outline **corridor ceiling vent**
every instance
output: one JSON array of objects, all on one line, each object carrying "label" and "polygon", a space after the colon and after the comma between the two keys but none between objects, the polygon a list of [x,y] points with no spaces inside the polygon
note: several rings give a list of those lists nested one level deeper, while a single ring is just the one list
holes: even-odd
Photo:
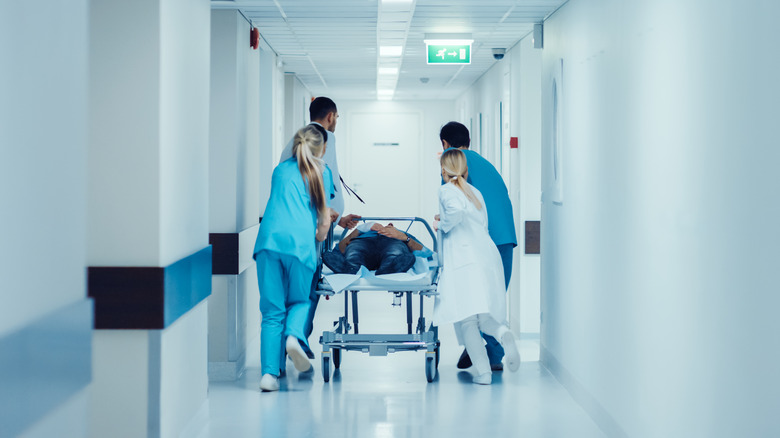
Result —
[{"label": "corridor ceiling vent", "polygon": [[424,41],[426,46],[427,60],[427,64],[451,65],[454,64],[471,64],[471,46],[474,41],[471,34],[432,34],[426,33]]},{"label": "corridor ceiling vent", "polygon": [[377,66],[377,100],[392,100],[394,95],[402,65],[404,51],[410,26],[415,10],[415,0],[379,0],[378,5],[376,34],[378,47]]}]

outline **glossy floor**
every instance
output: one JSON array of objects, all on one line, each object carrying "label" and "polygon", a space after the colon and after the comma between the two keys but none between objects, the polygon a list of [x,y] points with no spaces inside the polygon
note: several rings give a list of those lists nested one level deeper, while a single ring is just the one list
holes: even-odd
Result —
[{"label": "glossy floor", "polygon": [[[236,382],[209,384],[209,420],[197,437],[336,437],[340,438],[431,437],[599,437],[605,436],[557,381],[538,361],[539,345],[536,339],[520,339],[519,344],[523,362],[518,372],[495,372],[491,386],[473,385],[471,374],[455,367],[461,351],[451,327],[440,327],[442,348],[438,377],[431,383],[426,382],[423,352],[402,352],[376,357],[357,352],[345,352],[340,368],[326,384],[322,377],[318,336],[312,336],[317,358],[314,362],[316,372],[312,378],[300,378],[288,360],[287,376],[281,380],[280,392],[260,393],[259,345],[248,351],[247,372]],[[390,293],[360,293],[360,333],[406,333],[405,308],[393,307]],[[320,333],[331,326],[343,310],[343,297],[326,301],[322,299],[315,324],[315,333]],[[426,317],[432,302],[426,299]]]}]

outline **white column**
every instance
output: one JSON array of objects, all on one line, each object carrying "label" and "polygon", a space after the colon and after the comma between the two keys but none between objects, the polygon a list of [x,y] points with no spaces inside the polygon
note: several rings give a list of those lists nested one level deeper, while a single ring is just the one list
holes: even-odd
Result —
[{"label": "white column", "polygon": [[[94,267],[146,267],[163,269],[208,247],[208,172],[209,44],[210,6],[208,0],[147,0],[139,1],[108,0],[91,3],[89,24],[90,38],[90,114],[88,238],[87,265]],[[97,330],[93,346],[94,390],[91,406],[91,436],[177,436],[205,405],[207,395],[207,299],[202,301],[159,329],[143,330]],[[165,300],[172,294],[187,294],[186,286],[172,291],[166,283]]]},{"label": "white column", "polygon": [[[261,122],[260,79],[260,51],[250,48],[250,24],[236,10],[216,10],[211,12],[211,87],[210,138],[210,231],[215,248],[225,248],[217,244],[217,240],[226,239],[230,243],[225,250],[215,251],[215,274],[212,279],[212,294],[209,312],[209,376],[211,380],[234,380],[243,371],[248,343],[258,342],[260,316],[259,311],[259,297],[252,253],[261,215],[260,182],[260,126]],[[221,263],[224,258],[229,259],[229,263]],[[269,108],[271,102],[263,102]]]}]

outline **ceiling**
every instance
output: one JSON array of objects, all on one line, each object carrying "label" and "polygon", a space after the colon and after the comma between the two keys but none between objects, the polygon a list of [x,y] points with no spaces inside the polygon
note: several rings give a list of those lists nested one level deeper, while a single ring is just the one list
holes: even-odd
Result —
[{"label": "ceiling", "polygon": [[[497,61],[492,56],[492,47],[509,49],[533,30],[533,24],[541,22],[567,0],[321,0],[256,0],[212,1],[212,9],[236,8],[258,28],[263,38],[282,61],[284,70],[293,74],[315,95],[327,95],[345,99],[365,99],[388,98],[400,100],[456,99]],[[470,34],[473,40],[471,65],[427,65],[425,36],[432,34]],[[391,57],[379,56],[379,46],[402,46],[402,56]]]}]

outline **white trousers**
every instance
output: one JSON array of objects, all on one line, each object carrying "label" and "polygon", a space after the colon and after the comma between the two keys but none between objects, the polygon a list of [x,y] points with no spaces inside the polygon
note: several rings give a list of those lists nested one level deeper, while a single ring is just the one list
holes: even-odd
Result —
[{"label": "white trousers", "polygon": [[500,323],[488,313],[482,313],[473,315],[454,324],[456,332],[459,332],[459,339],[465,347],[474,367],[479,375],[491,372],[490,362],[485,347],[485,343],[480,332],[487,334],[493,337],[500,343],[502,343],[502,335],[508,331],[508,327]]}]

